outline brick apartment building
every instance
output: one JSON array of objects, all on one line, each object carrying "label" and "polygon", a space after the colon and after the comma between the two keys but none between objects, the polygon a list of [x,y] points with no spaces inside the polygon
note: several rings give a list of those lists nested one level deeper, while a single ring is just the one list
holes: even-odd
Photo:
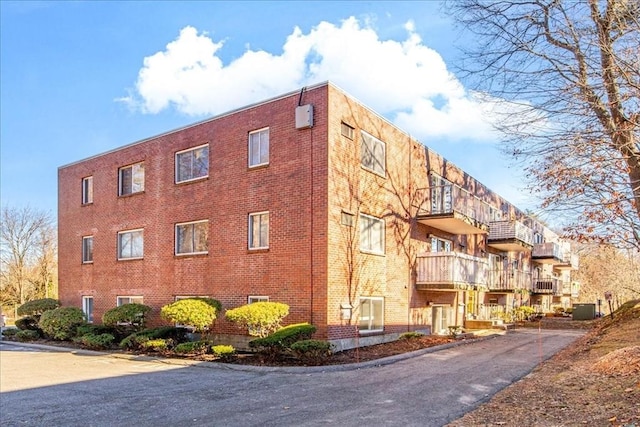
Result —
[{"label": "brick apartment building", "polygon": [[[106,310],[127,302],[141,302],[152,307],[151,323],[160,323],[159,308],[184,296],[207,296],[220,300],[226,309],[261,300],[284,302],[291,307],[286,323],[309,322],[318,327],[317,338],[328,339],[343,348],[390,338],[411,329],[441,334],[454,325],[473,327],[473,321],[492,320],[522,304],[536,305],[543,311],[555,305],[568,306],[578,287],[570,278],[578,263],[568,243],[437,154],[330,83],[324,83],[240,109],[59,168],[59,292],[62,305],[81,306],[89,318],[98,323]],[[243,334],[220,316],[214,331],[220,334]]]}]

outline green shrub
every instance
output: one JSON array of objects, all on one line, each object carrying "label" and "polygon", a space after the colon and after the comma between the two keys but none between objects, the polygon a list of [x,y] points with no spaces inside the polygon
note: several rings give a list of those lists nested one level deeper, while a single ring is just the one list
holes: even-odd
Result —
[{"label": "green shrub", "polygon": [[27,316],[18,319],[15,321],[15,325],[18,329],[23,330],[33,330],[40,331],[40,328],[38,324],[39,319],[33,316]]},{"label": "green shrub", "polygon": [[40,334],[38,331],[34,330],[19,330],[15,335],[16,340],[23,342],[38,340],[40,338]]},{"label": "green shrub", "polygon": [[177,301],[171,304],[161,307],[161,317],[171,322],[190,326],[197,332],[202,332],[208,329],[216,319],[219,308],[221,305],[218,301],[208,298],[185,298]]},{"label": "green shrub", "polygon": [[126,349],[133,350],[140,349],[144,343],[150,339],[145,336],[139,336],[136,332],[124,338],[119,344],[119,347]]},{"label": "green shrub", "polygon": [[208,350],[210,343],[206,341],[196,341],[192,342],[187,342],[181,343],[175,346],[174,351],[179,354],[205,354]]},{"label": "green shrub", "polygon": [[20,316],[34,316],[37,318],[45,312],[60,307],[60,303],[58,300],[50,298],[43,298],[45,299],[40,299],[29,301],[21,305],[17,310],[17,314]]},{"label": "green shrub", "polygon": [[287,351],[294,342],[311,339],[312,335],[316,332],[316,327],[307,323],[298,324],[290,325],[280,329],[267,337],[255,339],[249,342],[249,346],[256,349],[264,355],[271,358],[278,357]]},{"label": "green shrub", "polygon": [[150,339],[142,343],[141,347],[146,350],[156,351],[160,352],[165,351],[172,345],[172,341],[167,339],[162,339]]},{"label": "green shrub", "polygon": [[118,336],[116,328],[112,327],[113,326],[99,325],[86,323],[77,327],[76,334],[77,337],[81,337],[85,335],[95,335],[108,334],[113,335],[115,339]]},{"label": "green shrub", "polygon": [[20,330],[16,328],[7,328],[2,330],[2,335],[8,337],[15,336]]},{"label": "green shrub", "polygon": [[74,338],[74,341],[81,344],[85,347],[90,349],[99,350],[106,349],[110,348],[113,343],[115,339],[114,335],[106,333],[96,335],[89,333],[83,335],[79,337]]},{"label": "green shrub", "polygon": [[146,329],[132,334],[124,338],[119,344],[121,348],[131,349],[133,350],[142,348],[144,343],[150,340],[161,339],[171,340],[173,342],[182,342],[186,340],[186,335],[187,331],[183,328],[179,328],[170,326],[161,327]]},{"label": "green shrub", "polygon": [[283,303],[271,302],[258,302],[238,307],[234,309],[227,310],[225,315],[228,320],[235,323],[241,327],[246,327],[250,336],[265,337],[279,328],[282,321],[289,313],[289,306]]},{"label": "green shrub", "polygon": [[216,345],[211,347],[211,350],[214,355],[222,360],[230,360],[235,356],[236,352],[234,347],[229,345]]},{"label": "green shrub", "polygon": [[520,306],[514,310],[515,318],[520,321],[529,319],[529,318],[535,314],[535,310],[533,307],[527,306]]},{"label": "green shrub", "polygon": [[44,312],[40,319],[39,325],[45,335],[56,340],[68,340],[74,337],[76,334],[77,327],[85,323],[85,317],[83,312],[80,308],[74,307],[60,307],[55,309]]},{"label": "green shrub", "polygon": [[129,304],[124,304],[109,310],[103,314],[103,323],[108,326],[130,326],[132,329],[137,330],[144,328],[146,314],[151,311],[151,307],[142,304],[133,303]]},{"label": "green shrub", "polygon": [[410,332],[406,332],[400,335],[398,339],[401,340],[405,340],[419,338],[424,336],[424,334],[419,332],[412,331]]},{"label": "green shrub", "polygon": [[310,339],[308,340],[304,340],[293,343],[290,348],[295,357],[307,364],[314,365],[319,365],[323,364],[328,360],[332,353],[332,346],[330,342]]}]

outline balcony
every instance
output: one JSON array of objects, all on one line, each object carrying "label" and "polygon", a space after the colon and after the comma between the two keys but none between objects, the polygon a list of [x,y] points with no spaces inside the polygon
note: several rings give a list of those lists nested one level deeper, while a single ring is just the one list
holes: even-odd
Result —
[{"label": "balcony", "polygon": [[543,294],[556,295],[562,292],[561,288],[559,285],[559,279],[551,277],[545,278],[537,278],[533,280],[532,287],[532,293],[537,294]]},{"label": "balcony", "polygon": [[430,187],[430,198],[431,206],[427,209],[420,209],[417,215],[417,221],[421,223],[446,232],[459,235],[478,234],[485,234],[489,233],[490,212],[489,205],[462,188],[451,184]]},{"label": "balcony", "polygon": [[417,259],[417,271],[416,286],[418,290],[439,289],[459,289],[463,290],[474,289],[487,286],[488,270],[488,264],[486,260],[465,254],[454,252],[439,252],[419,255]]},{"label": "balcony", "polygon": [[579,266],[579,258],[578,254],[572,253],[569,251],[565,251],[560,262],[554,265],[554,269],[565,270],[577,270]]},{"label": "balcony", "polygon": [[487,244],[492,247],[505,252],[514,251],[518,252],[531,251],[533,247],[533,230],[522,223],[518,221],[492,221],[490,226]]},{"label": "balcony", "polygon": [[544,264],[554,264],[552,265],[562,264],[564,260],[564,255],[562,251],[560,246],[556,243],[550,242],[546,242],[548,243],[536,244],[534,245],[532,255],[532,259],[536,262]]},{"label": "balcony", "polygon": [[490,270],[488,277],[488,287],[489,291],[508,292],[512,292],[518,289],[524,289],[528,290],[531,289],[531,273],[527,271],[513,270],[503,270]]}]

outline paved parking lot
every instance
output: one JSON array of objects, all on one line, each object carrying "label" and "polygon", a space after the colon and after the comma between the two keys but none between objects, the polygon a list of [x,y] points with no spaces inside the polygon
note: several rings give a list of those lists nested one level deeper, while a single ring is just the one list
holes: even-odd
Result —
[{"label": "paved parking lot", "polygon": [[582,335],[583,331],[544,330],[538,331],[522,330],[472,343],[423,354],[382,366],[364,366],[312,368],[259,368],[207,363],[189,363],[132,358],[122,359],[99,353],[56,351],[0,342],[0,393],[2,426],[165,426],[188,425],[217,426],[310,426],[330,424],[345,426],[386,425],[411,426],[440,426],[459,417],[490,398],[496,392],[527,374],[538,364]]}]

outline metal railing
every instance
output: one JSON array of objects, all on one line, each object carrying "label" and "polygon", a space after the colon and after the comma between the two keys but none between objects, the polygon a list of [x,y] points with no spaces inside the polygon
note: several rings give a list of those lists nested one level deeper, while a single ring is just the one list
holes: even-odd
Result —
[{"label": "metal railing", "polygon": [[488,240],[499,240],[516,239],[528,245],[533,245],[533,230],[522,223],[518,221],[491,221]]},{"label": "metal railing", "polygon": [[434,215],[460,213],[483,224],[489,224],[492,219],[490,205],[457,185],[449,184],[430,187],[430,206],[426,206],[427,212],[419,212],[419,214],[429,214]]},{"label": "metal railing", "polygon": [[419,284],[435,283],[446,284],[464,284],[482,286],[487,286],[488,270],[488,264],[487,260],[469,255],[455,252],[439,252],[422,254],[417,257],[417,275],[416,279]]},{"label": "metal railing", "polygon": [[559,260],[563,260],[564,256],[562,252],[561,247],[557,243],[551,242],[546,242],[548,243],[535,244],[533,248],[532,255],[533,258],[555,258]]},{"label": "metal railing", "polygon": [[510,269],[506,270],[500,269],[495,269],[493,270],[489,270],[488,281],[488,288],[491,290],[508,290],[523,289],[530,290],[532,285],[531,278],[531,274],[529,271],[525,271]]},{"label": "metal railing", "polygon": [[556,294],[560,291],[561,293],[561,287],[559,290],[559,279],[552,277],[546,277],[542,278],[534,278],[532,285],[532,293]]}]

